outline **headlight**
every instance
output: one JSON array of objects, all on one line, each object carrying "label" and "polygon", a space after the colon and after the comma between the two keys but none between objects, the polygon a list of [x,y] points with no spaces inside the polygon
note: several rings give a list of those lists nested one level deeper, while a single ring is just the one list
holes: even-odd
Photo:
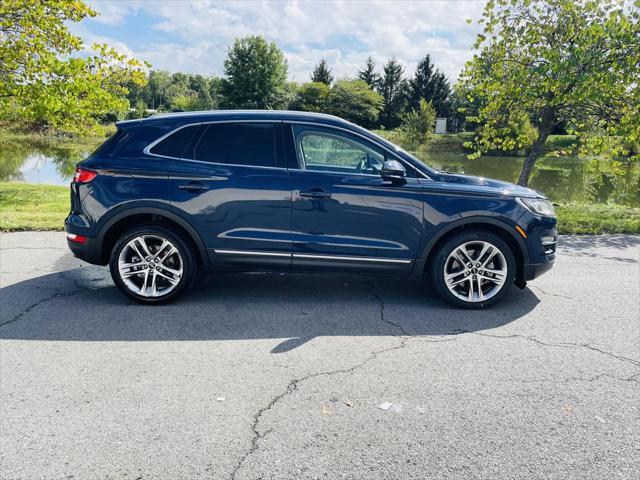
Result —
[{"label": "headlight", "polygon": [[518,198],[519,202],[526,208],[534,213],[544,216],[551,217],[555,217],[555,210],[552,203],[546,199],[534,198]]}]

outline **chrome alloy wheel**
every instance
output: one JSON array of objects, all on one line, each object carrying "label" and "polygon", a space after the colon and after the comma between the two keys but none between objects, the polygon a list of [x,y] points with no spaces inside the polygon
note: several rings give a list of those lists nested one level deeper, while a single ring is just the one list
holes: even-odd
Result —
[{"label": "chrome alloy wheel", "polygon": [[477,240],[464,243],[454,249],[448,257],[444,265],[444,277],[445,283],[450,292],[465,302],[480,302],[488,300],[498,293],[504,285],[508,272],[507,262],[503,253],[494,245],[486,241]]},{"label": "chrome alloy wheel", "polygon": [[129,290],[134,293],[146,297],[161,297],[174,290],[182,278],[184,265],[179,251],[173,243],[166,239],[156,235],[141,235],[132,239],[122,248],[118,260],[118,270],[120,277]]}]

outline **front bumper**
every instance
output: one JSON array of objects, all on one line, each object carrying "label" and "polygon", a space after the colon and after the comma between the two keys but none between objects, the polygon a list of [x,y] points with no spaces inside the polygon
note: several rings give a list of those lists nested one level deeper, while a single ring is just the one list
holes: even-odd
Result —
[{"label": "front bumper", "polygon": [[554,258],[546,263],[530,264],[525,264],[523,270],[523,280],[526,281],[532,280],[538,277],[552,268],[554,264]]}]

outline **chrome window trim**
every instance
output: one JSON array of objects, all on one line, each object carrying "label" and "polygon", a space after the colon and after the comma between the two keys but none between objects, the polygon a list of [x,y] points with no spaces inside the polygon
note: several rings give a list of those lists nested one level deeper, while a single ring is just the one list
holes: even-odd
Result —
[{"label": "chrome window trim", "polygon": [[[292,126],[300,124],[303,125],[308,125],[330,129],[340,130],[358,137],[366,141],[374,144],[385,151],[391,154],[407,168],[412,170],[423,176],[423,178],[432,179],[419,170],[414,166],[408,163],[403,159],[398,157],[397,152],[395,152],[384,145],[371,138],[367,137],[356,131],[344,128],[338,126],[306,121],[301,121],[283,120],[283,124]],[[299,168],[297,169],[289,169],[292,170],[307,170],[303,168]],[[296,147],[296,156],[298,153]],[[372,175],[370,174],[361,174],[364,175]],[[301,159],[298,159],[299,164]],[[294,143],[295,141],[295,135],[294,137]]]},{"label": "chrome window trim", "polygon": [[[150,156],[175,160],[194,162],[210,165],[244,167],[283,170],[301,171],[306,169],[298,168],[274,167],[216,163],[181,157],[173,157],[151,153],[150,149],[172,134],[184,128],[201,125],[229,123],[280,123],[284,125],[292,126],[296,124],[309,125],[318,127],[343,131],[359,137],[378,146],[378,147],[391,154],[407,168],[417,172],[418,176],[428,180],[432,180],[429,176],[404,160],[398,157],[397,153],[373,139],[367,137],[358,132],[342,127],[315,122],[286,120],[273,120],[261,119],[257,120],[243,119],[231,119],[229,120],[220,120],[189,123],[176,128],[158,138],[152,142],[143,149],[143,154]],[[380,175],[370,174],[356,174],[377,177]],[[298,155],[296,147],[296,157]],[[340,174],[342,172],[332,172]]]},{"label": "chrome window trim", "polygon": [[304,254],[292,253],[270,252],[250,251],[240,250],[214,249],[214,253],[219,254],[241,255],[260,256],[269,256],[308,259],[341,260],[386,263],[411,264],[414,260],[400,259],[390,259],[370,257],[339,256],[335,255]]}]

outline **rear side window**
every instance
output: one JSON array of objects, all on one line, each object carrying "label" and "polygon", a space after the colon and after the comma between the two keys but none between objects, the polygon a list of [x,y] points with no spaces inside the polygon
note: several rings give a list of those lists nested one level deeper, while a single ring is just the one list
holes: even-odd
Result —
[{"label": "rear side window", "polygon": [[185,150],[192,140],[196,132],[200,129],[200,125],[195,125],[182,128],[176,131],[152,147],[149,151],[151,154],[169,157],[178,158],[182,157]]},{"label": "rear side window", "polygon": [[220,124],[208,124],[193,152],[193,159],[208,162],[235,165],[276,167],[276,137],[277,125],[272,123],[220,123]]},{"label": "rear side window", "polygon": [[112,156],[120,147],[122,145],[128,140],[130,135],[123,130],[119,129],[92,153],[93,156],[99,156],[97,155],[108,157]]}]

